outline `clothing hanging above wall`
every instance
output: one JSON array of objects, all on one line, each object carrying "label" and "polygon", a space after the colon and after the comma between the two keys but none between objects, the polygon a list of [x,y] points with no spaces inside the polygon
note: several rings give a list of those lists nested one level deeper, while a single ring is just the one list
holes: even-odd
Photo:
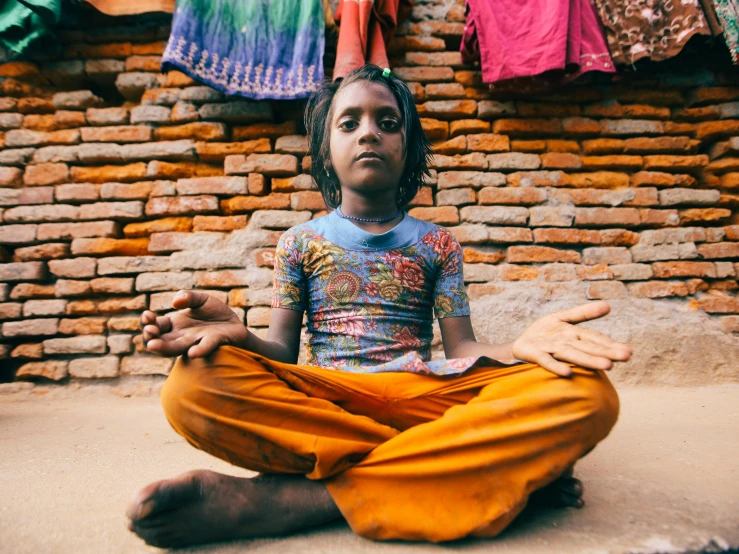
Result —
[{"label": "clothing hanging above wall", "polygon": [[0,2],[0,63],[8,62],[22,57],[28,53],[44,51],[47,55],[61,49],[51,28],[59,22],[61,16],[62,0],[6,0]]},{"label": "clothing hanging above wall", "polygon": [[412,0],[341,0],[334,18],[340,24],[336,60],[333,73],[334,80],[345,77],[353,70],[367,64],[373,64],[383,68],[389,66],[386,50],[386,45],[392,37],[398,23],[409,15],[412,7]]},{"label": "clothing hanging above wall", "polygon": [[468,63],[479,60],[481,64],[483,83],[491,84],[494,91],[530,92],[552,88],[568,82],[589,71],[615,72],[614,64],[608,52],[603,32],[594,9],[588,0],[468,0],[466,7],[467,19],[461,47],[463,61]]},{"label": "clothing hanging above wall", "polygon": [[240,0],[178,0],[174,15],[171,34],[162,59],[162,72],[175,69],[227,94],[256,99],[291,99],[307,97],[321,85],[324,77],[323,65],[325,18],[322,0],[254,0],[247,2]]},{"label": "clothing hanging above wall", "polygon": [[712,0],[713,7],[722,28],[723,36],[732,58],[733,64],[739,64],[739,3],[735,0]]},{"label": "clothing hanging above wall", "polygon": [[649,58],[654,61],[662,61],[678,54],[690,38],[697,34],[710,35],[709,25],[698,0],[633,0],[626,2],[622,0],[594,0],[598,13],[605,28],[609,49],[615,63],[620,64],[632,64],[641,58]]},{"label": "clothing hanging above wall", "polygon": [[83,0],[87,3],[102,13],[112,16],[137,15],[138,14],[156,12],[173,13],[175,8],[175,0]]}]

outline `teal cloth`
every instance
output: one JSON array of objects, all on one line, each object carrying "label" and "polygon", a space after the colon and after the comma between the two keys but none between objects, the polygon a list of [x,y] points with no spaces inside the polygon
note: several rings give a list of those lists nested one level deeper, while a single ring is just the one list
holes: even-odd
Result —
[{"label": "teal cloth", "polygon": [[57,48],[56,39],[52,27],[60,21],[63,0],[0,0],[0,62],[7,62],[23,57],[36,50],[45,49],[48,54],[50,44]]}]

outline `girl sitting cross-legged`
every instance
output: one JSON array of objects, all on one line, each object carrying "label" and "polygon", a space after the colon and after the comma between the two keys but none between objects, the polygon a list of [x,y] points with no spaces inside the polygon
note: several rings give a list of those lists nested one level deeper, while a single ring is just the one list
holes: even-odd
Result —
[{"label": "girl sitting cross-legged", "polygon": [[[178,311],[159,317],[147,311],[140,318],[148,351],[179,357],[164,386],[161,397],[169,423],[193,446],[261,476],[244,479],[201,470],[147,485],[128,508],[129,528],[151,545],[172,546],[260,536],[279,536],[344,518],[355,533],[370,539],[448,541],[468,536],[497,536],[531,500],[581,507],[582,484],[572,477],[572,465],[607,435],[618,417],[618,396],[603,371],[632,355],[628,346],[575,324],[607,315],[609,304],[596,301],[535,320],[515,342],[496,345],[475,341],[463,280],[461,247],[447,229],[410,217],[404,210],[422,184],[431,152],[410,92],[403,81],[375,66],[365,66],[311,96],[306,113],[313,176],[332,213],[287,230],[277,245],[269,334],[265,340],[251,334],[227,306],[201,292],[180,291],[173,302]],[[433,316],[438,317],[446,360],[430,361]],[[307,365],[297,365],[303,312],[307,312]]]}]

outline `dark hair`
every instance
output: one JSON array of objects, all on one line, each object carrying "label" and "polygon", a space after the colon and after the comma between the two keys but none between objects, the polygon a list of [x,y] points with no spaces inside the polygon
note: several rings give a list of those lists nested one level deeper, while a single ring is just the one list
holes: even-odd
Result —
[{"label": "dark hair", "polygon": [[403,119],[405,135],[403,150],[405,157],[405,168],[401,177],[397,202],[399,207],[403,207],[411,201],[423,183],[425,176],[429,176],[428,165],[432,156],[431,145],[423,130],[413,97],[408,87],[402,80],[391,73],[388,77],[383,77],[381,68],[375,65],[368,64],[353,71],[340,81],[325,84],[309,98],[305,113],[305,126],[307,131],[311,161],[311,174],[323,196],[326,205],[333,209],[341,204],[341,190],[338,176],[327,163],[330,159],[330,128],[333,111],[333,101],[337,93],[350,84],[363,80],[382,83],[388,88],[397,100]]}]

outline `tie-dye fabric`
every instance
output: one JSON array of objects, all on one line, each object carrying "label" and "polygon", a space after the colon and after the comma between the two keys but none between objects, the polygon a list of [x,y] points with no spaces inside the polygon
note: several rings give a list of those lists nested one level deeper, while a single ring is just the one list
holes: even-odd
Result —
[{"label": "tie-dye fabric", "polygon": [[468,316],[470,311],[463,280],[463,262],[461,246],[448,230],[406,215],[395,228],[381,235],[368,233],[334,213],[292,228],[281,237],[276,251],[273,307],[308,312],[308,365],[362,373],[401,371],[441,375],[459,374],[473,366],[479,358],[430,361],[433,314],[438,318]]},{"label": "tie-dye fabric", "polygon": [[307,97],[320,87],[324,77],[323,62],[325,22],[322,0],[177,0],[170,38],[162,59],[162,71],[179,70],[200,81],[227,94],[256,99],[291,99]]}]

